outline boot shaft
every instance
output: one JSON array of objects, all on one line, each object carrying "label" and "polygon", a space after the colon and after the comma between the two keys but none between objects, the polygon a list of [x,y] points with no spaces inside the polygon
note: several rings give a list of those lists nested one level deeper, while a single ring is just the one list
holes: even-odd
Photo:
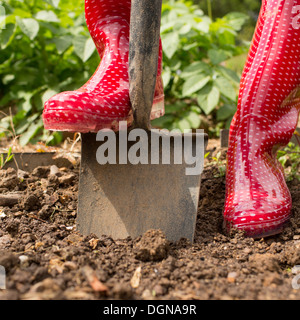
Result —
[{"label": "boot shaft", "polygon": [[[86,21],[90,34],[93,39],[100,57],[102,59],[107,58],[109,64],[110,60],[114,60],[121,68],[125,67],[128,70],[129,48],[130,22],[131,0],[119,0],[116,4],[116,0],[85,0],[85,9]],[[163,58],[161,38],[160,38],[158,69],[158,77],[160,77],[162,73],[162,56]],[[105,62],[100,67],[105,69]],[[128,82],[127,75],[124,81]],[[97,70],[96,72],[101,72],[101,70]]]},{"label": "boot shaft", "polygon": [[[264,0],[248,57],[242,76],[238,104],[238,119],[248,114],[253,114],[265,116],[272,114],[271,122],[277,122],[280,116],[280,112],[276,112],[288,95],[300,85],[300,0]],[[299,19],[299,28],[297,23]]]},{"label": "boot shaft", "polygon": [[87,23],[92,27],[100,20],[111,18],[115,18],[117,17],[126,20],[129,26],[130,20],[131,0],[116,0],[118,1],[112,0],[85,0],[85,10]]}]

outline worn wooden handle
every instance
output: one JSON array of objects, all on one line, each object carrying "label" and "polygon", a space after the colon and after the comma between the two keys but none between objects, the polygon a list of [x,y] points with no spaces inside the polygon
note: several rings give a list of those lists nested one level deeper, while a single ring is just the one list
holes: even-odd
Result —
[{"label": "worn wooden handle", "polygon": [[153,102],[157,74],[159,50],[160,27],[161,19],[162,0],[132,0],[131,11],[130,34],[129,67],[130,97],[131,105],[134,115],[135,127],[149,130],[151,126],[150,123],[150,115]]}]

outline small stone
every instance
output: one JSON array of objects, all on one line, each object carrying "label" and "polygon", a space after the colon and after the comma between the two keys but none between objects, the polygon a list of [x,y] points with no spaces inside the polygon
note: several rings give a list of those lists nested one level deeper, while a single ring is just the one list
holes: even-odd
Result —
[{"label": "small stone", "polygon": [[142,275],[141,270],[142,272],[142,268],[140,267],[138,267],[134,273],[132,278],[131,279],[130,283],[132,288],[136,289],[137,288],[139,287]]},{"label": "small stone", "polygon": [[166,291],[165,288],[160,285],[156,285],[153,289],[153,290],[155,294],[155,296],[161,296],[166,293],[164,292]]},{"label": "small stone", "polygon": [[55,165],[52,165],[50,168],[50,175],[56,175],[60,173],[60,172],[59,168]]},{"label": "small stone", "polygon": [[235,272],[230,272],[227,277],[227,281],[230,283],[234,283],[235,282],[237,277],[237,273]]},{"label": "small stone", "polygon": [[29,177],[29,173],[20,169],[19,169],[17,173],[18,178],[21,179],[27,178]]},{"label": "small stone", "polygon": [[5,248],[5,246],[9,244],[12,240],[11,236],[9,235],[5,235],[1,237],[0,238],[0,248]]},{"label": "small stone", "polygon": [[246,268],[242,268],[242,270],[241,270],[243,274],[247,274],[246,275],[250,274],[250,271]]},{"label": "small stone", "polygon": [[145,300],[153,300],[154,298],[150,290],[149,289],[145,289],[147,290],[144,290],[142,294],[142,298]]},{"label": "small stone", "polygon": [[30,264],[28,263],[29,261],[29,257],[25,255],[20,255],[22,256],[19,256],[20,263],[22,267],[26,267]]},{"label": "small stone", "polygon": [[246,248],[242,251],[246,254],[251,254],[252,253],[252,249],[247,247],[248,248]]},{"label": "small stone", "polygon": [[7,215],[3,212],[5,211],[0,210],[0,218],[5,218],[6,216]]}]

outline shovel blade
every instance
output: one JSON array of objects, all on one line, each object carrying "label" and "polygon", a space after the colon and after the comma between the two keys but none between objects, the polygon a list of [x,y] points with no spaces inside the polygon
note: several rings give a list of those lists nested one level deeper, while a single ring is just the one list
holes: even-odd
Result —
[{"label": "shovel blade", "polygon": [[[79,231],[86,236],[93,233],[99,236],[106,235],[116,239],[124,239],[129,236],[133,238],[141,235],[149,229],[161,229],[170,241],[176,241],[182,238],[186,238],[193,242],[195,229],[200,189],[201,175],[186,175],[187,164],[129,164],[110,164],[100,165],[96,158],[97,151],[103,142],[96,141],[96,134],[89,133],[82,136],[82,154],[80,174],[77,226]],[[203,155],[207,139],[207,135],[201,133],[203,140]],[[170,149],[172,158],[174,150],[174,145],[171,141]],[[119,150],[119,143],[117,142],[116,150]],[[128,144],[128,151],[133,146]],[[195,148],[196,140],[193,144]]]}]

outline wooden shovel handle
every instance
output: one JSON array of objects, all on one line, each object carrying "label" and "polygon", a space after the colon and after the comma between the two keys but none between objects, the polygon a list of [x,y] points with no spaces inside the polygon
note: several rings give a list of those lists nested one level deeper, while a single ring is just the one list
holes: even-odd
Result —
[{"label": "wooden shovel handle", "polygon": [[154,96],[156,82],[158,63],[161,16],[162,0],[131,0],[131,11],[130,34],[129,67],[130,99],[134,117],[135,127],[141,128],[147,130],[151,129],[150,121],[150,117]]}]

